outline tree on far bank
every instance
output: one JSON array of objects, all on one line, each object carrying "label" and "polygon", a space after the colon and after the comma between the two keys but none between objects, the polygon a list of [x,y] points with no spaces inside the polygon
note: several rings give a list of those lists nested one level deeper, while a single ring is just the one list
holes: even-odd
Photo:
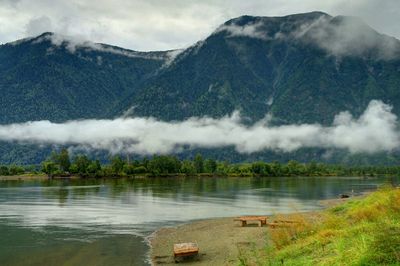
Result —
[{"label": "tree on far bank", "polygon": [[111,167],[113,174],[117,175],[121,175],[123,172],[124,167],[125,163],[125,161],[119,156],[114,156],[111,160]]},{"label": "tree on far bank", "polygon": [[215,173],[217,169],[217,164],[215,160],[211,159],[208,159],[204,161],[204,171],[207,173]]},{"label": "tree on far bank", "polygon": [[87,172],[92,175],[95,175],[96,176],[100,174],[101,170],[101,165],[99,160],[93,160],[95,161],[91,161],[87,168]]},{"label": "tree on far bank", "polygon": [[[86,155],[79,155],[74,158],[74,170],[75,170],[81,175],[86,174],[87,172],[88,167],[91,162]],[[75,168],[76,166],[76,170]]]},{"label": "tree on far bank", "polygon": [[203,158],[201,154],[197,154],[194,159],[194,165],[197,173],[203,173],[204,171],[204,162]]},{"label": "tree on far bank", "polygon": [[68,150],[64,148],[60,151],[60,152],[58,156],[58,163],[62,171],[67,172],[68,172],[71,165],[69,154]]},{"label": "tree on far bank", "polygon": [[54,151],[51,153],[49,161],[51,161],[56,164],[57,164],[60,170],[65,173],[65,172],[69,172],[71,164],[71,163],[68,150],[65,148],[64,148],[58,153]]},{"label": "tree on far bank", "polygon": [[52,161],[51,161],[47,160],[49,161],[44,161],[42,164],[42,172],[43,172],[49,176],[51,179],[55,173],[58,169],[57,165]]},{"label": "tree on far bank", "polygon": [[182,163],[181,170],[181,172],[188,175],[192,175],[196,173],[196,170],[192,161],[186,160],[185,159]]},{"label": "tree on far bank", "polygon": [[5,176],[9,175],[9,170],[7,166],[0,166],[0,176]]}]

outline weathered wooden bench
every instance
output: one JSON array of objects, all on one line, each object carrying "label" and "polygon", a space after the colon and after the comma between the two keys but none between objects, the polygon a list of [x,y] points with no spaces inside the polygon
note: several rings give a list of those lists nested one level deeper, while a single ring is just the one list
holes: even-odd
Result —
[{"label": "weathered wooden bench", "polygon": [[199,251],[198,245],[195,243],[177,243],[179,244],[174,244],[174,254],[175,262],[177,262],[177,258],[180,257],[189,257],[198,255]]},{"label": "weathered wooden bench", "polygon": [[267,224],[267,221],[268,217],[266,216],[243,216],[233,219],[236,221],[240,221],[242,227],[247,225],[247,222],[253,221],[257,221],[260,228],[261,227]]}]

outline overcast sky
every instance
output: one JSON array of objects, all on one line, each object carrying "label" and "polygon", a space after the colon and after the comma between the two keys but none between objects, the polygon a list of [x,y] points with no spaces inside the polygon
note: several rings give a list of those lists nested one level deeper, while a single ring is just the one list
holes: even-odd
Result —
[{"label": "overcast sky", "polygon": [[319,10],[334,15],[349,15],[361,17],[364,21],[379,31],[400,39],[400,0],[246,0],[144,0],[98,0],[94,1],[84,0],[0,0],[0,43],[4,43],[30,36],[34,36],[46,31],[51,31],[67,35],[75,35],[92,41],[106,43],[136,50],[166,50],[186,47],[206,37],[219,25],[231,18],[243,15],[278,16]]}]

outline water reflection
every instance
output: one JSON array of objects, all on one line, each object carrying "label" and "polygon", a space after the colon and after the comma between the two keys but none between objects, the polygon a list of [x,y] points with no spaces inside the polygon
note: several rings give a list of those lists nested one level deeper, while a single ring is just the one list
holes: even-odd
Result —
[{"label": "water reflection", "polygon": [[[306,211],[320,208],[317,200],[335,197],[342,193],[358,193],[375,188],[385,182],[398,183],[399,178],[386,179],[370,178],[308,178],[169,178],[147,179],[109,179],[18,181],[4,181],[0,182],[0,249],[0,260],[17,256],[34,256],[39,258],[36,265],[40,265],[42,254],[54,253],[61,257],[69,250],[75,249],[72,243],[79,242],[81,249],[94,249],[85,256],[97,256],[108,242],[113,241],[120,244],[126,240],[137,250],[141,250],[141,255],[135,259],[135,265],[143,263],[144,257],[143,252],[146,248],[142,238],[161,226],[185,222],[190,220],[250,214],[268,214],[280,212]],[[13,265],[11,259],[9,264]]]}]

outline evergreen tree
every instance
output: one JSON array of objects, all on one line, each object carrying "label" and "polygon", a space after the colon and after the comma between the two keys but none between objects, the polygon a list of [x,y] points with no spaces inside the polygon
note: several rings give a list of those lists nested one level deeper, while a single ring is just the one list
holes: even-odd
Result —
[{"label": "evergreen tree", "polygon": [[60,152],[58,156],[58,163],[60,167],[61,170],[65,172],[68,172],[71,165],[69,154],[68,150],[64,148],[60,151]]},{"label": "evergreen tree", "polygon": [[201,154],[197,154],[194,159],[194,166],[196,170],[197,173],[203,173],[204,171],[204,162],[203,158]]},{"label": "evergreen tree", "polygon": [[125,161],[119,156],[114,156],[111,160],[111,167],[113,174],[117,175],[121,175],[123,172],[124,167],[125,163]]},{"label": "evergreen tree", "polygon": [[86,155],[79,155],[75,157],[74,162],[74,163],[76,166],[77,173],[78,173],[81,175],[83,175],[87,173],[87,169],[89,165],[91,162],[87,157]]},{"label": "evergreen tree", "polygon": [[186,160],[185,159],[182,163],[181,172],[187,174],[187,175],[191,175],[196,173],[196,170],[192,161]]},{"label": "evergreen tree", "polygon": [[217,164],[215,160],[211,159],[208,159],[204,161],[204,171],[207,173],[215,173],[217,168]]},{"label": "evergreen tree", "polygon": [[42,172],[43,172],[49,176],[49,177],[53,177],[55,173],[58,169],[56,164],[52,161],[48,160],[42,163]]}]

